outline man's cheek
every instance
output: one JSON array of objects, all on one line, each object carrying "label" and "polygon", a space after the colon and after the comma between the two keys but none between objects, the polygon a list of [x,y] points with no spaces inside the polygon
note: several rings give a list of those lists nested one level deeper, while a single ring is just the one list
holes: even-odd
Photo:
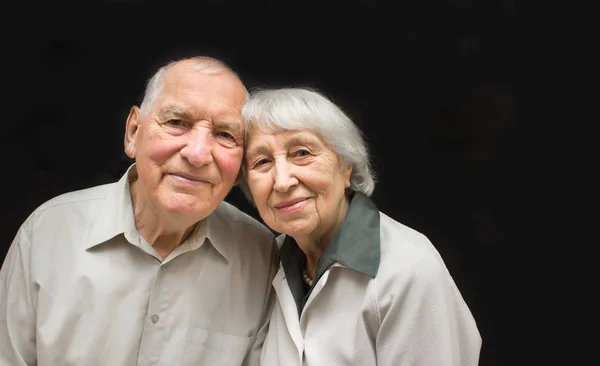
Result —
[{"label": "man's cheek", "polygon": [[235,153],[233,154],[229,154],[223,157],[220,162],[220,169],[223,175],[228,177],[230,179],[235,179],[240,171],[241,164],[242,160],[242,153]]}]

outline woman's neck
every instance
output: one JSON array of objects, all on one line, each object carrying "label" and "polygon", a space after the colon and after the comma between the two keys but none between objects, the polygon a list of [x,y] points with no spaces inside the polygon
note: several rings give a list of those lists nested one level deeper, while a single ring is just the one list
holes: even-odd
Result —
[{"label": "woman's neck", "polygon": [[338,211],[334,220],[332,220],[332,224],[327,228],[321,228],[321,230],[316,230],[308,235],[294,238],[299,247],[306,256],[306,271],[309,276],[314,279],[316,274],[316,269],[318,260],[325,251],[329,245],[332,237],[343,221],[348,210],[349,204],[347,200],[344,200]]},{"label": "woman's neck", "polygon": [[322,242],[311,240],[308,238],[301,238],[299,239],[295,238],[296,241],[299,247],[305,255],[306,259],[306,269],[307,273],[311,278],[315,278],[317,263],[319,259],[328,246],[329,242],[328,240]]}]

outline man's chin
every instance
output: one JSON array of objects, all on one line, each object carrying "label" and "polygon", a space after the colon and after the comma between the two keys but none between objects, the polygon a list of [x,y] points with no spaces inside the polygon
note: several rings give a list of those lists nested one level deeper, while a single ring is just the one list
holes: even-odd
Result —
[{"label": "man's chin", "polygon": [[165,211],[169,214],[180,217],[183,219],[188,219],[192,221],[197,221],[208,216],[212,213],[216,207],[215,205],[204,203],[206,204],[183,205],[177,204],[174,205],[172,204],[165,207]]},{"label": "man's chin", "polygon": [[161,204],[166,213],[177,216],[186,221],[190,220],[197,221],[208,216],[218,207],[219,203],[223,201],[220,196],[204,194],[193,194],[178,192],[169,192],[168,196],[163,194],[160,198]]}]

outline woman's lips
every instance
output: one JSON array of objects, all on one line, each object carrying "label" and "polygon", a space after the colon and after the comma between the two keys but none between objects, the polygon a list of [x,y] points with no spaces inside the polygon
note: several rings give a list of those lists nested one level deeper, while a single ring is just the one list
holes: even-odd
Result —
[{"label": "woman's lips", "polygon": [[294,199],[281,202],[274,206],[276,207],[275,208],[283,212],[293,212],[301,210],[307,203],[309,199],[310,198],[298,198]]}]

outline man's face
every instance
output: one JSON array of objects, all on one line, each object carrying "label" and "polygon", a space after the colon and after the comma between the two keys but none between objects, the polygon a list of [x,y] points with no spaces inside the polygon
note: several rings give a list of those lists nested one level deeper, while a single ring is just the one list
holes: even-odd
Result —
[{"label": "man's face", "polygon": [[239,80],[230,74],[220,74],[206,75],[192,69],[189,62],[184,61],[172,66],[167,72],[160,95],[156,99],[147,115],[141,116],[138,107],[132,108],[127,123],[125,147],[126,154],[136,160],[138,179],[135,183],[134,203],[140,208],[153,210],[160,216],[166,215],[172,218],[185,217],[185,221],[198,221],[211,214],[239,179],[239,171],[243,155],[244,132],[240,113],[245,101],[245,90]]}]

